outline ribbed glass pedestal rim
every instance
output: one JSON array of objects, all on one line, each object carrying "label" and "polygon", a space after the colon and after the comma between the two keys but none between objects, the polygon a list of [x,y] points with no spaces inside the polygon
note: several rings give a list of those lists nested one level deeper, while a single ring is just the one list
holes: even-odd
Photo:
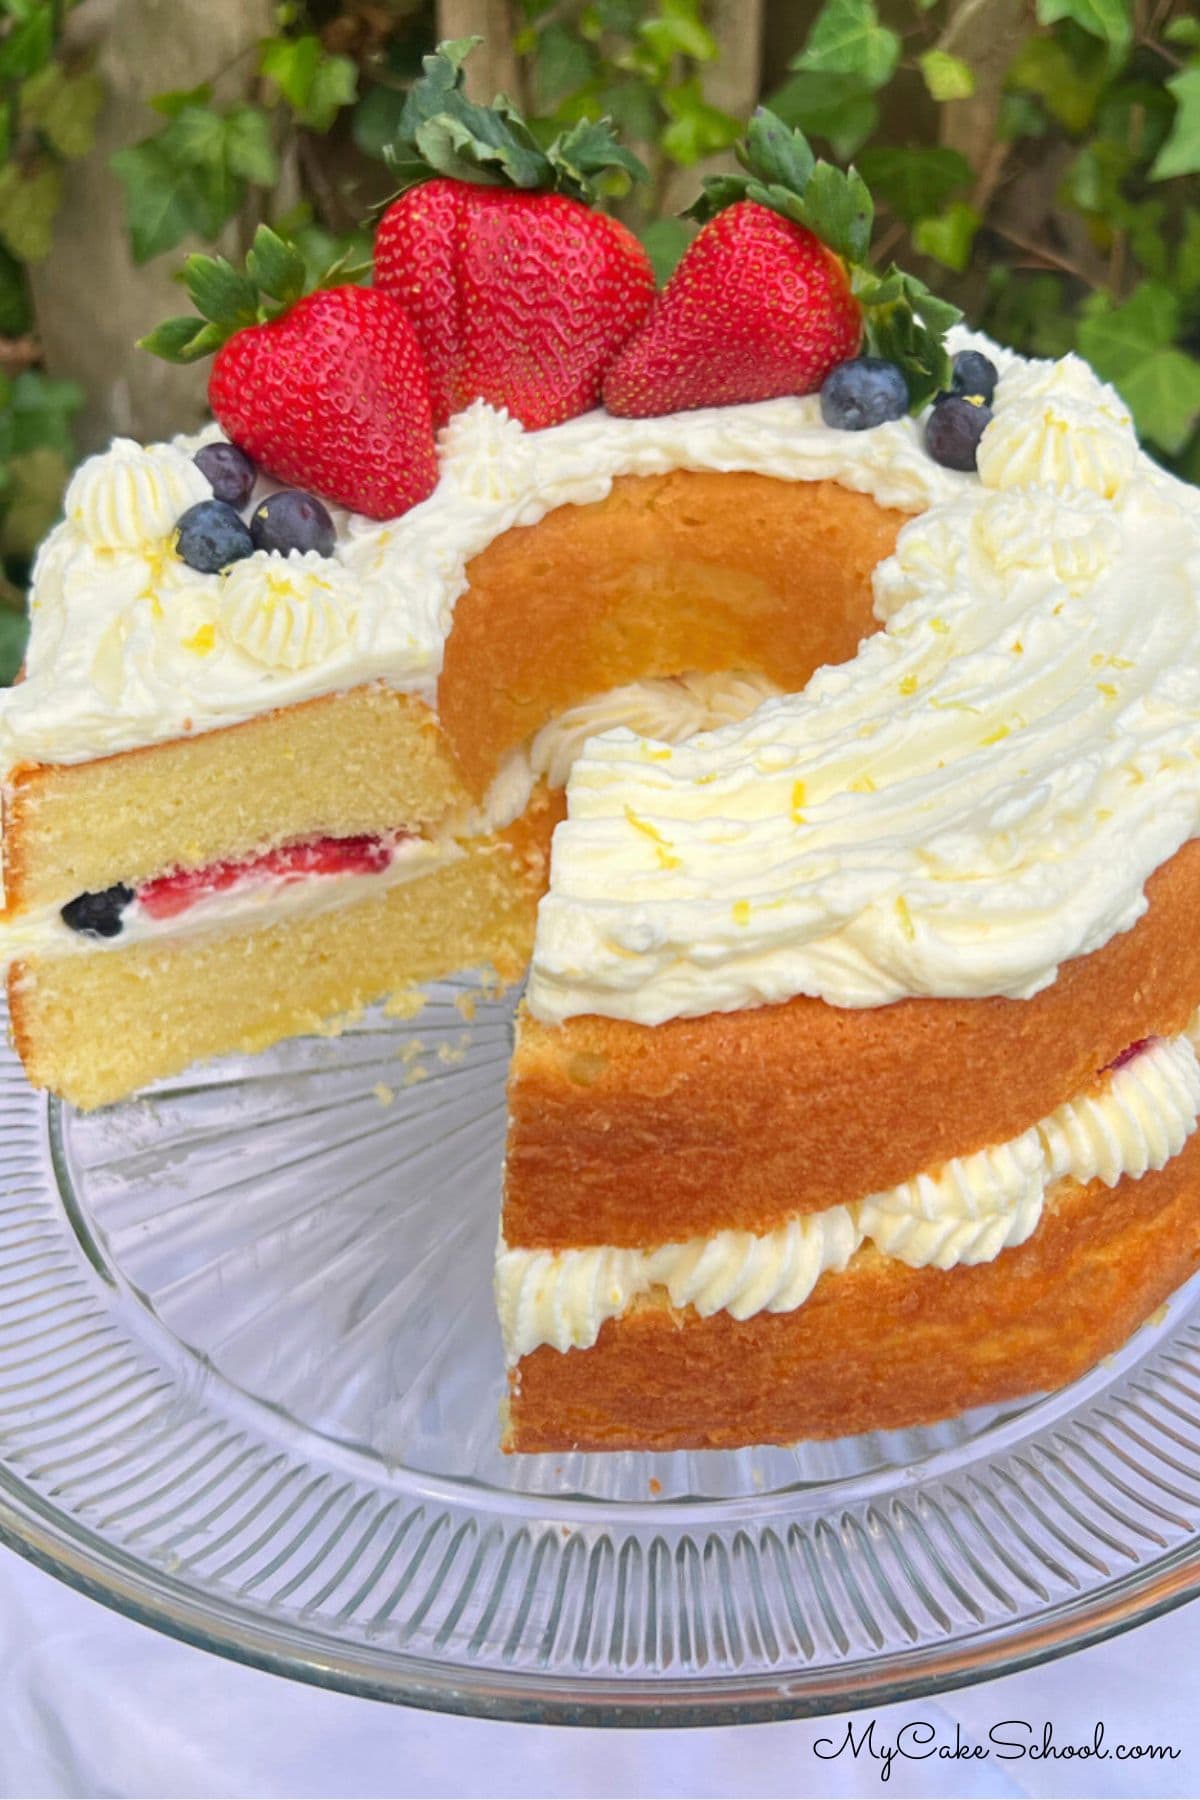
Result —
[{"label": "ribbed glass pedestal rim", "polygon": [[466,976],[431,988],[421,1004],[372,1013],[343,1032],[205,1066],[123,1105],[85,1116],[30,1090],[11,1051],[0,1054],[0,1539],[52,1573],[139,1621],[253,1666],[362,1695],[493,1718],[596,1725],[702,1725],[807,1716],[910,1698],[1012,1671],[1100,1640],[1191,1598],[1200,1583],[1200,1340],[1193,1283],[1110,1362],[1067,1391],[927,1429],[794,1448],[660,1456],[503,1458],[496,1441],[503,1372],[488,1284],[498,1202],[512,1001]]}]

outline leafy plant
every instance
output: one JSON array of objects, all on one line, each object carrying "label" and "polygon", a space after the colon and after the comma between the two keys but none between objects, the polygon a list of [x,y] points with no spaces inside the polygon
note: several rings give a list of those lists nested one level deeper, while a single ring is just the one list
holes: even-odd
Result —
[{"label": "leafy plant", "polygon": [[[1076,349],[1121,390],[1144,440],[1157,455],[1193,478],[1200,478],[1200,24],[1186,4],[1171,0],[1152,8],[1126,0],[1030,0],[1023,36],[1009,63],[994,123],[974,160],[960,151],[951,109],[979,101],[970,49],[949,26],[941,0],[914,0],[883,15],[876,0],[824,0],[788,77],[769,99],[774,109],[844,157],[853,156],[879,202],[881,239],[902,256],[925,257],[932,280],[985,329],[1018,348],[1044,356]],[[985,7],[974,11],[980,54],[987,51]],[[896,119],[907,121],[907,135],[898,142]]]}]

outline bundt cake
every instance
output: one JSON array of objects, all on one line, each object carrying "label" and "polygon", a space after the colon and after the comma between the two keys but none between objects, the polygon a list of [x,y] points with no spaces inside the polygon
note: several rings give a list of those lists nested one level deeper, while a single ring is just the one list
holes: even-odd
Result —
[{"label": "bundt cake", "polygon": [[[1076,358],[1030,363],[961,332],[943,348],[936,302],[897,272],[866,282],[857,211],[823,244],[753,173],[805,184],[812,153],[760,122],[744,194],[729,195],[656,300],[620,230],[560,191],[482,202],[477,239],[459,171],[437,175],[381,234],[377,290],[325,289],[296,302],[288,253],[268,232],[255,247],[259,316],[232,326],[210,388],[221,429],[147,448],[122,440],[80,467],[35,568],[25,679],[3,698],[5,943],[12,1031],[31,1079],[81,1107],[101,1106],[194,1061],[317,1028],[411,983],[482,961],[529,980],[516,1038],[496,1292],[511,1380],[505,1443],[515,1450],[713,1447],[904,1426],[1068,1381],[1123,1340],[1200,1261],[1200,503],[1141,453],[1120,398]],[[503,286],[510,238],[542,275],[547,232],[581,285],[579,345],[561,332],[514,360],[512,291],[491,336],[480,250]],[[478,313],[446,310],[448,244],[466,242]],[[197,321],[173,321],[158,346],[191,355]],[[220,331],[221,268],[205,277],[206,332]]]}]

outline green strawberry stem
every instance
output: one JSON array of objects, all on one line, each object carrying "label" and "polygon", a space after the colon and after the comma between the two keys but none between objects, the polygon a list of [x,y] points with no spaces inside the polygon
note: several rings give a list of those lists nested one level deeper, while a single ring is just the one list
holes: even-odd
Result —
[{"label": "green strawberry stem", "polygon": [[138,342],[139,347],[173,363],[192,363],[217,351],[237,330],[279,317],[308,291],[352,282],[366,272],[370,265],[351,265],[346,257],[333,265],[315,284],[307,280],[305,263],[298,250],[265,224],[258,227],[242,273],[223,257],[193,254],[185,259],[181,277],[199,316],[187,315],[169,318]]},{"label": "green strawberry stem", "polygon": [[933,294],[922,281],[892,264],[881,273],[868,264],[875,207],[865,183],[853,166],[844,171],[816,158],[802,131],[790,129],[772,112],[760,107],[753,116],[737,155],[744,171],[705,178],[701,195],[684,215],[704,222],[737,201],[752,200],[811,230],[846,265],[853,293],[862,307],[866,348],[898,365],[907,381],[912,409],[916,412],[950,384],[950,359],[944,343],[945,331],[962,316],[957,307]]},{"label": "green strawberry stem", "polygon": [[489,108],[469,101],[463,90],[463,66],[468,55],[482,40],[474,37],[445,41],[423,61],[423,74],[408,90],[395,140],[385,151],[386,160],[398,176],[399,192],[437,175],[479,185],[506,186],[527,191],[556,192],[591,204],[596,200],[602,178],[616,170],[634,181],[647,179],[647,171],[639,159],[615,140],[610,120],[582,120],[543,146],[512,101],[500,94]]}]

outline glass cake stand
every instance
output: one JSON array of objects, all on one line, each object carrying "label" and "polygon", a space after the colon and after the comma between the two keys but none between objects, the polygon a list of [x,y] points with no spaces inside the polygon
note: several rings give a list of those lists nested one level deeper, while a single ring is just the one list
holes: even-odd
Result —
[{"label": "glass cake stand", "polygon": [[257,1058],[227,1058],[90,1117],[31,1092],[11,1051],[0,1058],[0,1538],[44,1567],[139,1620],[253,1665],[361,1694],[491,1717],[597,1724],[709,1724],[812,1714],[914,1696],[1033,1663],[1109,1635],[1191,1596],[1200,1578],[1200,1338],[1189,1288],[1120,1355],[1065,1393],[926,1430],[739,1453],[504,1458],[496,1448],[503,1361],[490,1297],[513,1002],[467,978],[434,986],[416,1017],[371,1015],[340,1036],[293,1042]]}]

